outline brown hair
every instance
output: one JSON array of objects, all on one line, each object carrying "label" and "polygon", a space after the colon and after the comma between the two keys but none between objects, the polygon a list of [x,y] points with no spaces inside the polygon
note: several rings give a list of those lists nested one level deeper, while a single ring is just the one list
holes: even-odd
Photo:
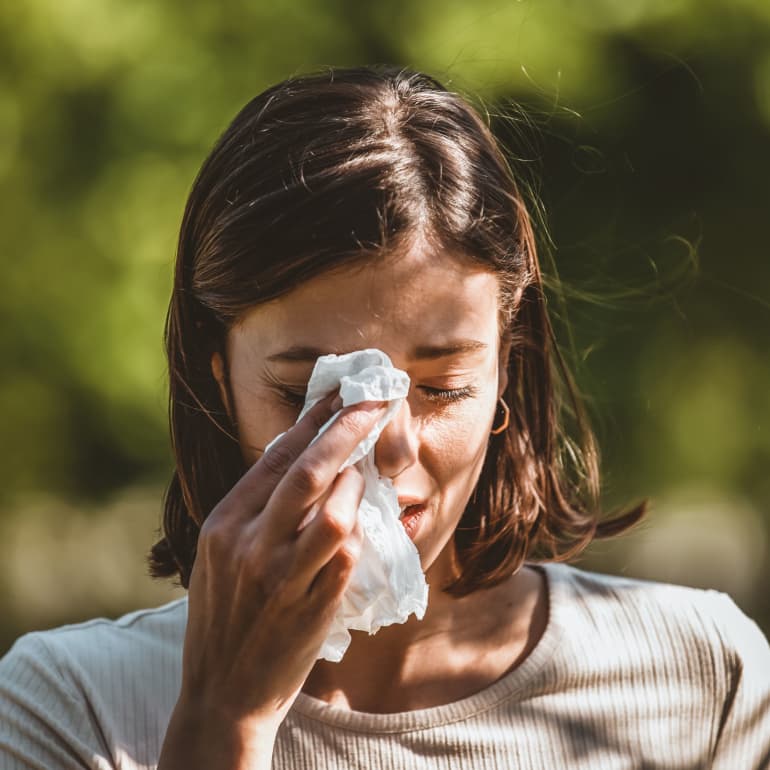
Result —
[{"label": "brown hair", "polygon": [[248,102],[221,137],[196,177],[183,218],[166,332],[170,382],[170,424],[176,467],[165,498],[163,536],[150,553],[150,572],[157,577],[179,576],[182,586],[188,586],[200,526],[207,515],[245,471],[233,424],[224,407],[210,364],[212,353],[223,352],[227,330],[250,308],[284,294],[311,277],[355,261],[382,258],[420,233],[447,253],[462,254],[499,277],[502,336],[512,342],[506,399],[511,411],[510,428],[491,438],[479,480],[455,534],[460,576],[447,590],[459,596],[506,579],[529,558],[563,560],[578,554],[592,539],[620,533],[643,516],[643,504],[607,521],[599,516],[599,474],[596,448],[572,380],[556,346],[548,317],[531,221],[513,175],[488,126],[465,100],[424,74],[384,67],[333,70],[283,81]]}]

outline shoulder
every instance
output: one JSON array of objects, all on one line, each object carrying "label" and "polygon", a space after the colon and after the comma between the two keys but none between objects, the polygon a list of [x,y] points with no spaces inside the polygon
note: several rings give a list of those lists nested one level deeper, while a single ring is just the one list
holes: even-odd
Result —
[{"label": "shoulder", "polygon": [[547,564],[543,567],[548,580],[551,601],[549,622],[559,636],[550,677],[567,691],[580,690],[582,702],[593,703],[597,710],[609,703],[615,711],[634,715],[629,723],[650,729],[651,746],[665,733],[669,739],[661,745],[690,747],[694,765],[718,768],[766,768],[770,749],[770,646],[758,626],[724,593],[585,571],[567,565]]},{"label": "shoulder", "polygon": [[133,660],[137,666],[151,658],[175,656],[181,653],[187,615],[187,599],[183,598],[156,608],[135,611],[114,620],[100,618],[43,631],[32,632],[22,636],[0,662],[0,667],[6,671],[23,660],[34,659],[38,666],[55,667],[59,674],[66,677],[81,673],[98,674],[101,667],[114,671],[116,664],[125,671]]},{"label": "shoulder", "polygon": [[751,655],[767,646],[767,642],[754,622],[746,616],[729,595],[721,592],[587,571],[563,564],[544,564],[554,594],[563,604],[561,610],[583,628],[593,628],[606,634],[625,634],[632,629],[637,637],[660,636],[672,643],[680,643],[685,639],[697,641],[732,654],[740,652]]},{"label": "shoulder", "polygon": [[187,613],[187,599],[181,599],[158,608],[133,612],[116,620],[99,619],[28,634],[20,638],[0,661],[0,766],[8,756],[21,757],[34,766],[70,767],[74,756],[90,764],[95,756],[102,757],[109,766],[134,767],[116,760],[116,752],[130,750],[132,756],[150,760],[157,755],[167,721],[177,699],[181,677],[181,661]]},{"label": "shoulder", "polygon": [[601,656],[603,661],[620,669],[633,666],[636,671],[654,671],[656,676],[668,676],[681,683],[688,682],[718,697],[726,697],[736,677],[745,669],[764,671],[764,680],[770,679],[770,647],[756,624],[746,616],[729,596],[721,592],[591,572],[560,564],[546,564],[544,568],[549,581],[553,620],[562,630],[564,641],[563,649],[571,658],[587,660]]}]

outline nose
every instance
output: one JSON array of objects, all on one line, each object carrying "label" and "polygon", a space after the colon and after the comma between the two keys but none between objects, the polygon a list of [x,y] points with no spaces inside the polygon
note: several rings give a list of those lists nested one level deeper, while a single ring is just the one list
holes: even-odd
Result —
[{"label": "nose", "polygon": [[393,479],[416,462],[418,455],[418,442],[417,427],[411,413],[408,399],[405,399],[398,411],[381,433],[374,449],[375,462],[381,476]]}]

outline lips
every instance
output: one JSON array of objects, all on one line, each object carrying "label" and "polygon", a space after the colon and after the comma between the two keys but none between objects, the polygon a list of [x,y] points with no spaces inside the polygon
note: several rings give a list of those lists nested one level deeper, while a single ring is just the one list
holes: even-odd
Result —
[{"label": "lips", "polygon": [[398,496],[398,502],[400,509],[400,513],[399,517],[402,518],[409,513],[413,513],[415,508],[424,507],[428,503],[424,499],[408,496]]},{"label": "lips", "polygon": [[399,497],[399,502],[401,510],[400,516],[400,520],[408,536],[413,539],[423,515],[427,509],[427,505],[426,501],[412,502]]}]

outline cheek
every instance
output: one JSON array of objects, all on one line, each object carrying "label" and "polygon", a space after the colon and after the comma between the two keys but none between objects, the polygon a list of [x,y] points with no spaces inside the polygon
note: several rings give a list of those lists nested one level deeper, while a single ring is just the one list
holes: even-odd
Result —
[{"label": "cheek", "polygon": [[469,405],[467,409],[458,410],[452,417],[436,418],[424,425],[421,442],[424,450],[428,450],[431,455],[430,461],[426,458],[426,464],[430,464],[434,475],[439,484],[454,487],[465,487],[474,482],[483,462],[488,444],[488,419],[491,408],[484,401]]},{"label": "cheek", "polygon": [[257,461],[262,454],[265,448],[276,436],[290,428],[294,423],[298,414],[291,409],[271,407],[266,395],[261,396],[257,393],[249,393],[248,397],[244,397],[244,393],[234,393],[238,426],[238,434],[241,452],[245,462],[250,465]]}]

